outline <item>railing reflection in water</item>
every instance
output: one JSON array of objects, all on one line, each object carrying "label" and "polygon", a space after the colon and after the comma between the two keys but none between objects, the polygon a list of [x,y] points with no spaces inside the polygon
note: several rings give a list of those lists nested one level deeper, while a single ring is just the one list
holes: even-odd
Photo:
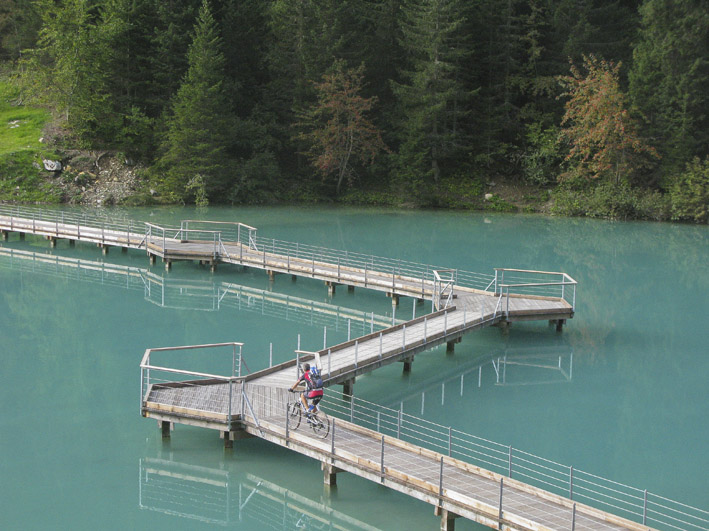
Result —
[{"label": "railing reflection in water", "polygon": [[167,459],[144,457],[139,462],[138,504],[140,509],[154,511],[176,517],[225,526],[247,521],[257,523],[264,528],[277,530],[308,529],[354,529],[370,530],[378,529],[355,517],[333,509],[330,505],[312,499],[274,481],[249,473],[238,473],[220,468],[213,468],[182,463]]}]

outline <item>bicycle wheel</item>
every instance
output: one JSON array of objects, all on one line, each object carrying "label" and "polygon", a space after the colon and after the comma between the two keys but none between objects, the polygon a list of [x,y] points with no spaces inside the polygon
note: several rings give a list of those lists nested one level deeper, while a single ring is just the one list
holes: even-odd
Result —
[{"label": "bicycle wheel", "polygon": [[301,422],[301,405],[299,401],[294,401],[289,407],[288,413],[289,417],[289,429],[296,430],[299,426]]},{"label": "bicycle wheel", "polygon": [[313,415],[312,422],[311,426],[316,436],[323,439],[327,437],[329,433],[330,429],[330,419],[324,412],[320,411],[317,414]]}]

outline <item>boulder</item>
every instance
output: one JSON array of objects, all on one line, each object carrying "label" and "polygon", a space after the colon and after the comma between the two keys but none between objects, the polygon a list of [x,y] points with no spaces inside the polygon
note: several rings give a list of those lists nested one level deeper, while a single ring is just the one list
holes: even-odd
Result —
[{"label": "boulder", "polygon": [[57,172],[62,170],[62,165],[60,161],[54,161],[46,159],[43,159],[43,163],[45,170],[53,172]]}]

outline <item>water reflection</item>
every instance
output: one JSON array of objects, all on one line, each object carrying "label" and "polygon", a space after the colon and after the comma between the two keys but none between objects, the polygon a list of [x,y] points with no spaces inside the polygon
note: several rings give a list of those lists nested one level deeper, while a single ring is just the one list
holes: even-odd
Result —
[{"label": "water reflection", "polygon": [[328,505],[309,498],[278,483],[250,473],[237,473],[228,470],[193,465],[160,458],[143,457],[139,461],[139,509],[155,511],[172,516],[214,524],[227,525],[246,521],[258,523],[260,527],[288,530],[297,529],[359,529],[372,530],[376,528],[349,515],[333,509]]},{"label": "water reflection", "polygon": [[390,317],[278,293],[271,290],[262,290],[231,282],[185,279],[172,274],[166,276],[155,273],[148,269],[97,261],[80,259],[52,254],[5,247],[0,247],[0,267],[72,281],[93,283],[141,292],[146,301],[164,308],[204,311],[217,311],[227,308],[318,326],[324,326],[336,330],[347,330],[352,337],[360,336],[391,325],[394,320]]},{"label": "water reflection", "polygon": [[428,395],[430,403],[434,406],[444,406],[447,398],[457,395],[463,398],[467,389],[489,386],[501,387],[563,384],[571,382],[573,375],[573,346],[566,344],[550,346],[508,347],[494,351],[489,354],[472,358],[439,373],[429,374],[425,383],[416,383],[416,391],[403,390],[399,395],[390,396],[387,406],[392,408],[406,410],[410,413],[424,415]]}]

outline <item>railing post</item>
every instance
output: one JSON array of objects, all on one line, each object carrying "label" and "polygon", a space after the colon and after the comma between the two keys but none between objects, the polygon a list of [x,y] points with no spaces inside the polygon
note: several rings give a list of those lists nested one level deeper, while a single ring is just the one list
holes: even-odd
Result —
[{"label": "railing post", "polygon": [[384,467],[384,454],[385,442],[384,437],[382,434],[381,443],[381,454],[380,465],[381,481],[383,484],[384,480],[384,474],[385,476]]},{"label": "railing post", "polygon": [[448,453],[449,457],[452,457],[452,428],[453,427],[449,426],[448,433]]},{"label": "railing post", "polygon": [[351,337],[351,320],[349,317],[347,323],[348,323],[347,332],[347,341],[350,341]]},{"label": "railing post", "polygon": [[569,499],[573,499],[573,466],[570,466],[569,483]]},{"label": "railing post", "polygon": [[370,329],[370,333],[373,333],[374,329],[374,313],[372,310],[371,314]]},{"label": "railing post", "polygon": [[498,519],[501,523],[503,512],[502,508],[503,500],[503,479],[501,476],[500,480],[500,484],[499,503],[499,508]]},{"label": "railing post", "polygon": [[273,366],[273,345],[271,341],[269,348],[269,368]]},{"label": "railing post", "polygon": [[[299,368],[300,366],[299,356],[300,356],[299,352],[296,352],[296,366],[295,364],[296,372],[296,378],[297,380],[300,376]],[[300,350],[300,346],[298,346],[298,350]]]},{"label": "railing post", "polygon": [[646,524],[647,506],[647,489],[645,489],[644,492],[643,514],[643,518],[642,522],[644,526]]},{"label": "railing post", "polygon": [[443,494],[443,476],[444,458],[442,455],[440,458],[440,464],[439,485],[439,498],[442,498]]},{"label": "railing post", "polygon": [[331,376],[331,349],[328,349],[328,378],[332,377]]},{"label": "railing post", "polygon": [[323,346],[323,348],[324,350],[327,346],[327,326],[324,326]]},{"label": "railing post", "polygon": [[425,316],[424,319],[424,344],[428,343],[427,342],[427,316]]},{"label": "railing post", "polygon": [[335,432],[336,420],[334,416],[332,419],[331,441],[331,453],[334,458],[335,452]]},{"label": "railing post", "polygon": [[286,403],[286,435],[285,433],[286,441],[286,446],[288,446],[289,432],[289,416],[290,418],[289,404],[287,400]]},{"label": "railing post", "polygon": [[508,477],[511,478],[512,476],[512,448],[511,444],[508,448]]},{"label": "railing post", "polygon": [[402,329],[402,352],[405,351],[405,344],[406,346],[405,340],[406,328],[406,324],[403,324]]},{"label": "railing post", "polygon": [[383,352],[383,344],[382,346],[383,338],[383,334],[380,330],[379,339],[379,357],[380,361],[382,360]]},{"label": "railing post", "polygon": [[357,341],[356,339],[355,344],[354,363],[355,369],[359,368],[358,367],[358,339]]},{"label": "railing post", "polygon": [[576,509],[576,503],[573,504],[572,513],[572,523],[571,530],[574,531],[575,531],[575,527]]},{"label": "railing post", "polygon": [[397,438],[400,438],[401,428],[402,423],[403,403],[402,404],[402,408],[400,408],[398,417],[397,422]]},{"label": "railing post", "polygon": [[337,268],[338,274],[338,282],[339,282],[341,278],[340,263],[340,257],[338,257],[338,270]]},{"label": "railing post", "polygon": [[241,391],[241,398],[242,396],[241,405],[241,419],[243,420],[245,417],[245,401],[246,403],[245,396],[246,398],[245,389],[245,382],[246,381],[242,380]]},{"label": "railing post", "polygon": [[233,381],[231,378],[229,381],[229,394],[228,415],[227,414],[228,422],[229,427],[231,427],[232,419],[232,404],[233,390],[232,392],[233,386]]},{"label": "railing post", "polygon": [[353,423],[354,421],[354,409],[355,397],[353,396],[351,396],[350,405],[350,422]]}]

